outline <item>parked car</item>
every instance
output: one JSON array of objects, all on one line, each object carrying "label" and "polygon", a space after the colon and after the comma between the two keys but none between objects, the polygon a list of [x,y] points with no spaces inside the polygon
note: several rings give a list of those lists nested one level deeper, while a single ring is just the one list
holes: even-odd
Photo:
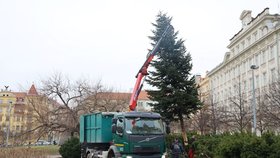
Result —
[{"label": "parked car", "polygon": [[39,146],[40,145],[51,145],[51,142],[49,142],[45,140],[38,140],[38,141],[34,144]]}]

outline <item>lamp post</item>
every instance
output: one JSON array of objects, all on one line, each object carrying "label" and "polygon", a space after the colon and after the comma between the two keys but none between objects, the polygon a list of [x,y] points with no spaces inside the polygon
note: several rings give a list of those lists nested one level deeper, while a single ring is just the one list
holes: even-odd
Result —
[{"label": "lamp post", "polygon": [[256,102],[255,91],[254,76],[254,70],[259,68],[259,67],[255,65],[251,65],[251,67],[250,67],[252,70],[252,93],[253,97],[252,101],[253,117],[253,133],[257,134],[256,133]]}]

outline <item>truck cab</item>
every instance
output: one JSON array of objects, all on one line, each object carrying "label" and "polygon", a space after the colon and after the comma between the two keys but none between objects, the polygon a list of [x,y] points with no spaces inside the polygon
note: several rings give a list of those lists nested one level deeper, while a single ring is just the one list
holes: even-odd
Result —
[{"label": "truck cab", "polygon": [[[114,145],[112,149],[116,155],[114,156],[131,157],[161,157],[165,152],[165,130],[163,122],[160,115],[156,113],[146,112],[126,112],[128,113],[117,114],[113,119],[112,131],[113,135],[113,143]],[[112,154],[109,151],[108,155]]]}]

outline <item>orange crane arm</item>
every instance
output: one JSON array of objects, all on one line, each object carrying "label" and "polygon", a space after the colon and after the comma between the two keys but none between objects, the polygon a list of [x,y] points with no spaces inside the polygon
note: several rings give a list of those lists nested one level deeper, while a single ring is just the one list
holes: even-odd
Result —
[{"label": "orange crane arm", "polygon": [[170,24],[165,30],[164,32],[154,47],[151,52],[148,53],[146,61],[144,63],[140,69],[137,75],[136,76],[136,81],[130,100],[129,107],[130,111],[135,111],[137,104],[138,97],[140,93],[143,86],[143,83],[141,83],[144,76],[148,75],[147,70],[152,60],[158,51],[159,47],[160,44],[165,37],[168,31],[173,28]]}]

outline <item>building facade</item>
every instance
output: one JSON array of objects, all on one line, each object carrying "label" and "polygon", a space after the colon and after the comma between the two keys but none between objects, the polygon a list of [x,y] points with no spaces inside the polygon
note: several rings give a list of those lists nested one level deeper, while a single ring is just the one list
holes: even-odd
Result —
[{"label": "building facade", "polygon": [[152,106],[149,105],[156,102],[153,101],[151,99],[150,101],[147,91],[141,91],[138,97],[137,104],[137,111],[152,111]]},{"label": "building facade", "polygon": [[[38,136],[33,133],[37,131],[28,132],[38,125],[38,112],[50,107],[48,103],[48,99],[39,95],[34,85],[32,85],[28,92],[13,92],[7,88],[1,90],[0,95],[0,125],[1,139],[0,144],[8,144],[6,143],[15,145],[29,142],[34,143],[36,140]],[[41,98],[45,98],[43,103]],[[33,102],[41,102],[35,104]],[[47,135],[42,135],[43,138]]]},{"label": "building facade", "polygon": [[[225,54],[223,62],[210,71],[206,76],[209,80],[209,84],[202,85],[206,81],[200,82],[200,89],[205,95],[205,90],[209,90],[208,97],[213,103],[219,107],[223,107],[225,111],[234,111],[234,106],[232,106],[233,100],[231,99],[239,97],[239,103],[245,105],[248,111],[252,111],[251,107],[253,99],[253,92],[259,97],[264,89],[270,84],[276,81],[279,73],[280,55],[280,14],[269,14],[269,8],[266,8],[255,17],[252,17],[250,10],[245,10],[241,13],[240,18],[242,26],[241,30],[234,35],[230,40],[230,44],[226,47],[230,50]],[[254,92],[253,90],[253,82],[254,83]]]},{"label": "building facade", "polygon": [[[230,39],[230,43],[228,47],[230,51],[225,54],[224,61],[219,65],[208,73],[208,76],[210,80],[210,90],[213,95],[214,102],[224,103],[230,95],[233,95],[238,85],[241,85],[241,90],[246,92],[249,96],[252,89],[252,71],[254,71],[255,88],[263,88],[277,79],[277,73],[279,70],[279,57],[280,17],[278,14],[270,15],[267,7],[263,12],[259,13],[255,18],[251,17],[251,11],[243,11],[240,17],[242,24],[242,29]],[[250,69],[252,65],[256,65],[259,68],[255,70]]]}]

